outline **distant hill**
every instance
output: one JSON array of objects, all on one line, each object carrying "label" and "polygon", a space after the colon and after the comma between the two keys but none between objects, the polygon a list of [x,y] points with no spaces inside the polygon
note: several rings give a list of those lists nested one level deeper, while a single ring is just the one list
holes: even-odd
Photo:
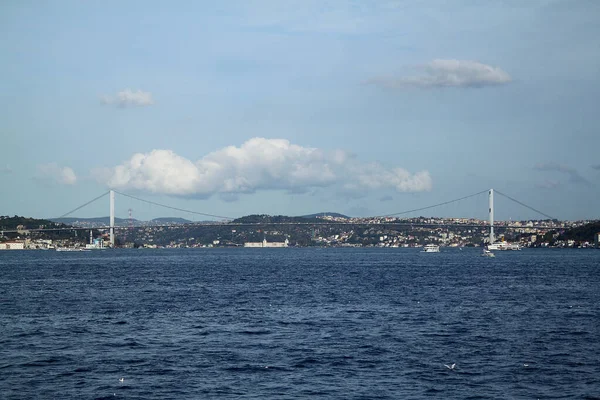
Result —
[{"label": "distant hill", "polygon": [[[44,219],[39,219],[17,216],[16,215],[12,217],[6,216],[0,216],[0,241],[15,239],[19,238],[22,232],[8,232],[6,231],[19,230],[25,230],[23,231],[42,229],[56,229],[54,228],[65,229],[69,227],[63,223],[59,223]],[[49,231],[41,232],[31,231],[26,234],[28,238],[33,239],[41,238],[55,240],[73,239],[73,232],[66,230],[63,231],[59,230],[51,230]]]},{"label": "distant hill", "polygon": [[64,226],[65,222],[51,220],[39,219],[17,216],[16,215],[12,217],[6,216],[0,216],[0,228],[6,230],[17,229],[18,226],[22,226],[26,229],[51,228],[55,227]]},{"label": "distant hill", "polygon": [[[110,219],[107,215],[106,217],[80,218],[75,217],[57,218],[51,219],[51,221],[71,225],[82,226],[108,226],[110,223]],[[160,218],[155,218],[149,221],[144,221],[136,219],[130,220],[134,226],[139,226],[171,224],[186,224],[194,222],[183,218],[171,217],[158,217]],[[115,226],[128,226],[130,222],[129,218],[119,218],[115,217]]]},{"label": "distant hill", "polygon": [[[71,225],[79,223],[91,224],[104,225],[109,225],[111,219],[107,216],[107,217],[82,218],[70,217],[60,218],[56,218],[50,219],[51,221]],[[130,221],[127,219],[119,218],[115,218],[115,225],[127,225]],[[134,224],[140,221],[133,219]]]},{"label": "distant hill", "polygon": [[334,217],[339,218],[351,218],[347,216],[339,213],[333,212],[320,212],[322,213],[318,213],[307,215],[301,216],[301,218],[316,218],[326,216]]},{"label": "distant hill", "polygon": [[[311,220],[318,221],[324,216],[343,218],[350,218],[340,213],[330,212],[323,212],[309,215],[299,216],[294,217],[290,216],[250,215],[236,219],[231,222],[242,223],[288,222],[308,222]],[[107,226],[110,224],[109,217],[80,218],[75,217],[55,218],[49,220],[57,223],[61,223],[74,226],[95,227]],[[212,222],[216,223],[222,221],[192,221],[187,219],[175,217],[159,217],[148,221],[144,221],[136,219],[132,220],[134,226],[142,226],[178,224],[188,224],[198,222],[210,223]],[[128,218],[115,218],[115,226],[128,226],[130,222]]]},{"label": "distant hill", "polygon": [[310,222],[318,222],[320,221],[313,217],[292,217],[279,215],[274,216],[263,214],[259,215],[250,215],[238,218],[232,221],[234,223],[248,223],[257,224],[268,223],[286,223],[299,222],[303,223]]},{"label": "distant hill", "polygon": [[148,222],[151,222],[149,223],[162,224],[185,224],[192,223],[193,221],[182,218],[172,217],[158,217],[160,218],[155,218]]},{"label": "distant hill", "polygon": [[580,242],[586,242],[584,241],[593,242],[594,240],[594,235],[600,232],[600,221],[596,221],[571,229],[564,231],[559,237],[560,240],[574,240]]}]

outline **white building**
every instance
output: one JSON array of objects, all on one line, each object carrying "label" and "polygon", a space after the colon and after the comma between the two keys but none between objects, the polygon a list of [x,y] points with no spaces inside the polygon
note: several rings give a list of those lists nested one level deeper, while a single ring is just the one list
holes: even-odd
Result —
[{"label": "white building", "polygon": [[10,241],[6,242],[0,243],[0,250],[24,250],[25,246],[25,242],[15,241]]},{"label": "white building", "polygon": [[244,247],[255,248],[279,248],[288,247],[289,242],[287,238],[284,242],[269,242],[265,239],[261,242],[246,242],[244,243]]}]

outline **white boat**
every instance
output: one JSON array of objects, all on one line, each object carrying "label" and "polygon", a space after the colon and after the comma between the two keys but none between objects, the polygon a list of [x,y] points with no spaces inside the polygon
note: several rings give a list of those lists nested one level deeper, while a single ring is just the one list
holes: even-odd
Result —
[{"label": "white boat", "polygon": [[436,252],[440,252],[439,246],[434,244],[428,244],[424,246],[422,252],[431,253]]},{"label": "white boat", "polygon": [[481,255],[481,256],[488,257],[495,257],[495,254],[490,251],[491,250],[484,249]]},{"label": "white boat", "polygon": [[71,252],[78,251],[76,252],[87,251],[91,251],[83,248],[78,248],[62,247],[58,247],[57,246],[56,251],[62,251]]},{"label": "white boat", "polygon": [[497,250],[501,251],[508,250],[521,250],[521,248],[519,244],[515,243],[511,243],[502,241],[503,242],[490,243],[492,244],[487,245],[487,250]]}]

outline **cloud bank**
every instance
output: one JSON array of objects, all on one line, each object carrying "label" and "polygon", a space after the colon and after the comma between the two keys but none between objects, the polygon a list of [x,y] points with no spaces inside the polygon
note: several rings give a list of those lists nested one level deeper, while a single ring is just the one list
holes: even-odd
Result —
[{"label": "cloud bank", "polygon": [[539,182],[536,186],[543,189],[555,189],[560,187],[561,185],[561,183],[555,180],[545,180],[544,182],[540,183]]},{"label": "cloud bank", "polygon": [[38,165],[37,168],[37,173],[35,177],[37,180],[42,181],[48,183],[53,183],[63,185],[74,185],[77,181],[77,177],[73,170],[69,167],[62,167],[53,162],[48,164]]},{"label": "cloud bank", "polygon": [[[538,163],[533,168],[539,171],[551,172],[555,172],[563,174],[568,176],[568,182],[576,184],[589,184],[589,181],[582,176],[581,176],[579,172],[573,168],[566,165],[553,162],[546,163]],[[545,185],[544,187],[550,188],[559,186],[556,181],[551,181],[552,185]]]},{"label": "cloud bank", "polygon": [[103,96],[101,101],[105,104],[110,105],[115,105],[119,107],[144,106],[148,106],[153,104],[153,100],[151,92],[145,92],[141,90],[133,91],[130,89],[126,89],[119,92],[114,96]]},{"label": "cloud bank", "polygon": [[509,74],[499,68],[484,64],[476,61],[445,59],[436,59],[427,64],[416,67],[417,73],[411,76],[389,77],[380,77],[369,80],[368,83],[374,84],[382,87],[395,89],[414,88],[434,88],[457,87],[478,88],[489,86],[500,85],[510,83],[512,79]]},{"label": "cloud bank", "polygon": [[363,164],[344,151],[326,152],[319,149],[295,145],[284,139],[252,138],[238,147],[230,146],[211,153],[194,162],[178,155],[169,150],[154,150],[145,154],[137,153],[124,163],[113,168],[100,169],[93,172],[99,181],[114,189],[142,191],[179,196],[188,196],[206,198],[218,193],[224,199],[236,200],[238,194],[247,194],[262,190],[284,190],[298,194],[318,187],[336,187],[348,191],[364,191],[378,189],[394,189],[399,192],[417,192],[431,190],[432,181],[428,171],[421,171],[413,174],[402,168],[387,168],[377,163]]}]

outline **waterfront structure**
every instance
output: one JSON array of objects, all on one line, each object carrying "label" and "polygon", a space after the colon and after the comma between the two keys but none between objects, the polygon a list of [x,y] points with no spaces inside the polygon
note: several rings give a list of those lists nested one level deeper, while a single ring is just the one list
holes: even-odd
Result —
[{"label": "waterfront structure", "polygon": [[103,238],[98,238],[94,239],[93,236],[93,232],[94,231],[90,230],[90,240],[89,244],[86,244],[85,248],[89,250],[96,249],[104,249],[104,242]]},{"label": "waterfront structure", "polygon": [[289,242],[287,238],[286,238],[284,242],[267,242],[266,238],[261,242],[246,242],[244,243],[244,247],[253,248],[279,248],[288,247]]},{"label": "waterfront structure", "polygon": [[6,241],[8,242],[4,242],[0,243],[0,250],[24,250],[25,248],[25,243],[22,241]]}]

